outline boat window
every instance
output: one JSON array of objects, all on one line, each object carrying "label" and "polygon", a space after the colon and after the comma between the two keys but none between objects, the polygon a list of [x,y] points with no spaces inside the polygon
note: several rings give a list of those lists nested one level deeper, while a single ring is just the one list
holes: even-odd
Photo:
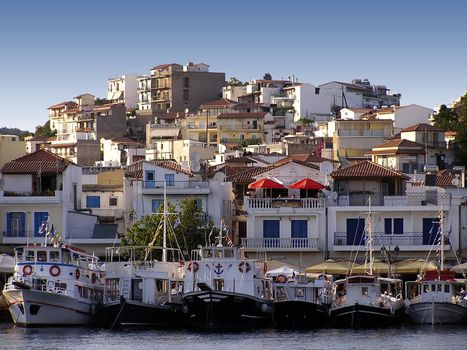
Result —
[{"label": "boat window", "polygon": [[45,251],[37,251],[37,261],[39,262],[43,262],[47,261],[47,252]]},{"label": "boat window", "polygon": [[211,258],[212,256],[212,250],[210,249],[207,249],[203,250],[203,257],[206,258]]},{"label": "boat window", "polygon": [[34,261],[35,259],[35,251],[26,251],[26,261]]},{"label": "boat window", "polygon": [[435,292],[436,290],[436,286],[437,285],[433,284],[431,286],[431,291]]},{"label": "boat window", "polygon": [[304,296],[304,288],[296,288],[295,291],[295,296],[298,298],[303,298]]},{"label": "boat window", "polygon": [[218,291],[222,291],[224,288],[224,280],[222,279],[214,279],[214,289]]},{"label": "boat window", "polygon": [[69,251],[63,251],[63,263],[65,264],[69,264],[71,261],[71,255]]},{"label": "boat window", "polygon": [[444,287],[444,292],[446,293],[450,293],[450,285],[449,284],[445,284]]},{"label": "boat window", "polygon": [[223,256],[223,250],[221,249],[215,249],[214,252],[215,257],[218,258],[222,258]]},{"label": "boat window", "polygon": [[17,261],[22,261],[23,257],[23,250],[22,248],[18,248],[17,250],[16,248],[16,257]]},{"label": "boat window", "polygon": [[428,293],[429,291],[429,285],[423,285],[423,291],[424,293]]},{"label": "boat window", "polygon": [[440,292],[442,291],[442,285],[441,284],[437,284],[437,291]]},{"label": "boat window", "polygon": [[276,293],[277,293],[276,297],[278,301],[283,301],[287,300],[287,299],[284,287],[277,287],[276,289]]},{"label": "boat window", "polygon": [[362,287],[362,295],[367,296],[368,296],[368,287]]},{"label": "boat window", "polygon": [[58,262],[59,260],[59,252],[57,251],[50,251],[50,261],[53,262]]}]

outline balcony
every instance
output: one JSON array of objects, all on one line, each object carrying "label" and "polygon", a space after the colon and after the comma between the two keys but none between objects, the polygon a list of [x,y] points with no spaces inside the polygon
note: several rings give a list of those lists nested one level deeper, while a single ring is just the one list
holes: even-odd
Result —
[{"label": "balcony", "polygon": [[2,244],[40,244],[45,242],[45,238],[44,235],[39,235],[32,231],[28,231],[21,233],[15,232],[11,232],[3,231]]},{"label": "balcony", "polygon": [[440,205],[449,206],[453,204],[450,194],[441,194],[426,192],[421,193],[409,193],[405,196],[383,196],[380,194],[359,194],[341,195],[338,197],[336,205],[340,207],[353,206],[368,206],[368,197],[371,196],[371,202],[373,206],[391,207],[400,206],[404,207],[417,206],[421,207],[440,206]]},{"label": "balcony", "polygon": [[248,125],[220,125],[219,128],[220,130],[227,131],[240,131],[244,130],[249,131],[262,131],[262,127],[259,125],[250,125],[246,124]]},{"label": "balcony", "polygon": [[[383,232],[373,232],[373,245],[375,250],[379,250],[383,245],[386,247],[394,247],[397,245],[402,250],[422,251],[431,249],[433,245],[433,239],[429,234],[425,234],[422,232],[405,232],[402,234],[386,234]],[[359,239],[354,235],[350,235],[346,232],[334,232],[334,250],[339,251],[346,251],[355,250],[359,246],[361,251],[364,251],[368,241],[366,237],[361,238],[361,244],[358,244]],[[452,248],[450,245],[446,243],[445,250],[448,251]]]},{"label": "balcony", "polygon": [[62,198],[62,191],[55,190],[57,191],[32,192],[18,191],[0,191],[0,203],[9,204],[49,204],[60,203]]},{"label": "balcony", "polygon": [[323,198],[251,198],[246,196],[244,200],[245,211],[254,210],[270,209],[285,208],[283,207],[292,208],[315,209],[321,209],[325,208],[325,202]]},{"label": "balcony", "polygon": [[318,246],[319,238],[242,238],[241,243],[243,248],[247,250],[274,251],[317,251],[319,250]]},{"label": "balcony", "polygon": [[339,129],[338,131],[337,129],[338,135],[338,136],[347,137],[381,137],[390,136],[385,134],[384,130],[361,130],[343,129]]},{"label": "balcony", "polygon": [[[166,187],[168,195],[176,195],[174,194],[183,195],[196,195],[209,194],[210,192],[209,183],[201,181],[176,181],[172,182],[168,182]],[[142,186],[143,187],[142,194],[163,194],[164,190],[164,181],[143,181]]]}]

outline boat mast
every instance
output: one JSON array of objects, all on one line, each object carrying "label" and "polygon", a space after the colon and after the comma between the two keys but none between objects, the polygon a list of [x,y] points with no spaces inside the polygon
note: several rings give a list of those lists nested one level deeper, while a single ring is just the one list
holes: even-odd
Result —
[{"label": "boat mast", "polygon": [[164,193],[163,222],[163,249],[162,260],[163,262],[167,262],[167,211],[167,184],[165,180],[164,182]]},{"label": "boat mast", "polygon": [[369,249],[369,258],[370,260],[369,265],[370,271],[370,275],[373,275],[373,251],[372,232],[372,223],[371,204],[371,194],[369,197],[369,205],[368,224],[368,229]]},{"label": "boat mast", "polygon": [[441,205],[440,224],[440,242],[441,246],[440,259],[440,271],[443,271],[444,269],[444,224],[443,226],[444,218],[444,210],[443,205]]}]

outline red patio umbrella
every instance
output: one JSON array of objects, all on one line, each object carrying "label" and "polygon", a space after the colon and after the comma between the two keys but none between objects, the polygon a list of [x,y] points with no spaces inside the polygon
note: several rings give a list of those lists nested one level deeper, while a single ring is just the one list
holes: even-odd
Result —
[{"label": "red patio umbrella", "polygon": [[326,187],[324,185],[309,178],[304,178],[288,186],[291,189],[297,189],[314,190],[318,190],[323,189]]},{"label": "red patio umbrella", "polygon": [[275,181],[269,178],[263,178],[249,184],[248,187],[250,189],[280,189],[284,188],[283,184]]}]

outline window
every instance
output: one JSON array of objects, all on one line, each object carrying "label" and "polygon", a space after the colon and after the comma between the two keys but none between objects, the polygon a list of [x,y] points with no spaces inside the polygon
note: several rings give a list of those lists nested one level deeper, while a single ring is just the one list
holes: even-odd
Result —
[{"label": "window", "polygon": [[189,79],[188,77],[184,77],[183,80],[183,87],[185,88],[189,88]]},{"label": "window", "polygon": [[263,238],[279,238],[280,236],[280,220],[264,220],[263,223]]},{"label": "window", "polygon": [[296,291],[295,296],[298,298],[303,298],[305,294],[304,292],[304,288],[295,288],[295,293]]},{"label": "window", "polygon": [[185,100],[185,101],[189,99],[189,90],[183,90],[183,100]]},{"label": "window", "polygon": [[291,237],[294,238],[306,238],[308,237],[307,226],[307,220],[291,220]]},{"label": "window", "polygon": [[204,209],[203,208],[203,202],[201,198],[196,198],[196,208],[200,210]]},{"label": "window", "polygon": [[34,261],[35,259],[35,251],[27,251],[26,254],[26,261]]},{"label": "window", "polygon": [[46,262],[47,260],[47,252],[45,251],[37,251],[37,261],[40,262]]},{"label": "window", "polygon": [[403,234],[403,218],[385,218],[384,224],[385,230],[385,234]]},{"label": "window", "polygon": [[153,171],[146,171],[145,177],[146,179],[146,181],[154,181],[155,177],[155,172]]},{"label": "window", "polygon": [[60,256],[58,251],[50,251],[50,259],[48,259],[52,262],[58,262],[59,260],[59,256]]},{"label": "window", "polygon": [[8,212],[7,215],[7,229],[6,236],[9,237],[25,237],[25,213],[23,212]]},{"label": "window", "polygon": [[174,186],[174,174],[165,174],[165,179],[167,187],[168,186]]},{"label": "window", "polygon": [[450,293],[450,285],[449,284],[445,284],[444,287],[444,292],[446,293]]},{"label": "window", "polygon": [[163,205],[163,201],[160,199],[152,199],[151,204],[152,212],[156,212],[161,205]]},{"label": "window", "polygon": [[86,207],[89,208],[100,208],[100,196],[87,196],[86,199]]},{"label": "window", "polygon": [[118,205],[118,201],[116,197],[112,197],[110,198],[109,199],[109,206],[116,206]]},{"label": "window", "polygon": [[46,224],[48,220],[48,216],[49,216],[48,212],[34,212],[34,236],[36,237],[40,237],[45,235],[45,231],[40,233],[42,224]]},{"label": "window", "polygon": [[145,178],[144,187],[149,188],[154,188],[155,186],[155,171],[146,171],[145,174]]}]

